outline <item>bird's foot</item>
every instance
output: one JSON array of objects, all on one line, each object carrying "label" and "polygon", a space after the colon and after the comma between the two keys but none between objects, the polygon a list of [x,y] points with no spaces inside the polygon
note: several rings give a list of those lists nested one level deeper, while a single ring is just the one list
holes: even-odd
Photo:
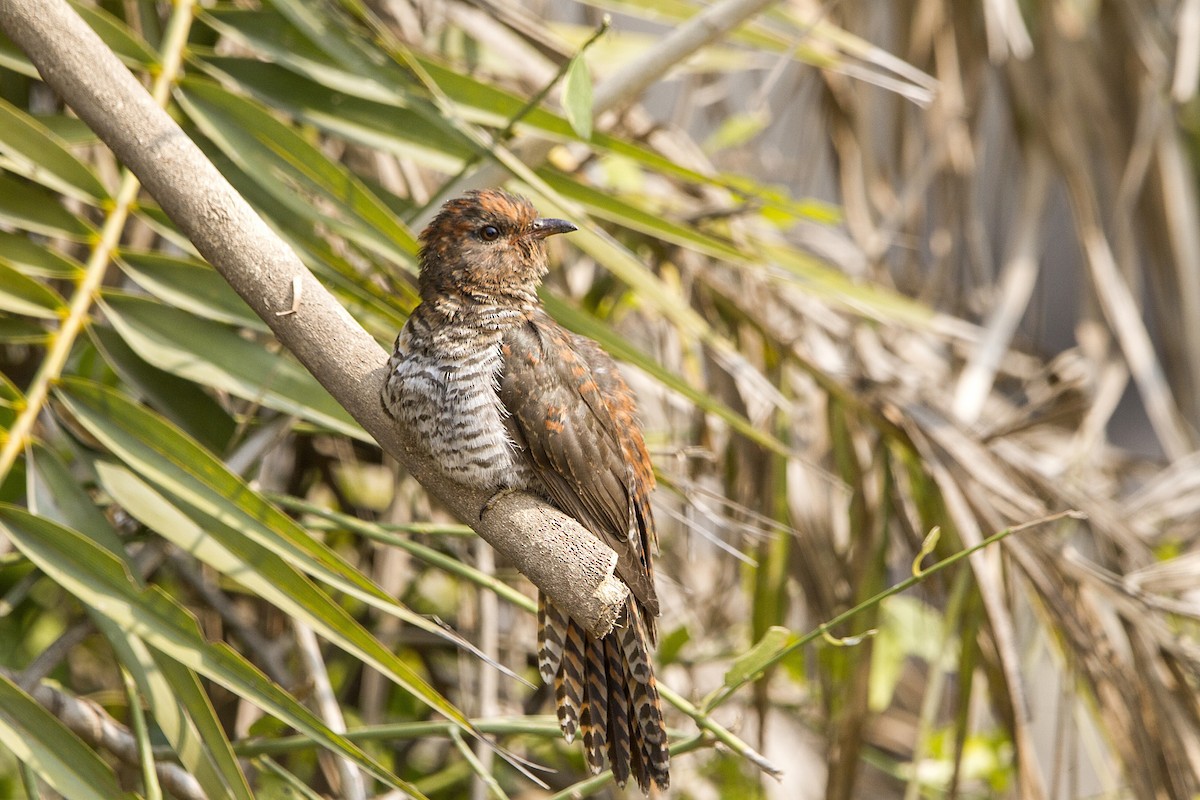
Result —
[{"label": "bird's foot", "polygon": [[506,497],[519,492],[521,490],[511,487],[506,487],[501,489],[491,496],[484,504],[480,511],[479,516],[481,522],[484,517],[494,506],[497,503]]}]

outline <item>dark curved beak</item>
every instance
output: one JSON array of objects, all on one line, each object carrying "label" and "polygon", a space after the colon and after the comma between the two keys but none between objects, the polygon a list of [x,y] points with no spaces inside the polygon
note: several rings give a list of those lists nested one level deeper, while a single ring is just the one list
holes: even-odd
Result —
[{"label": "dark curved beak", "polygon": [[531,234],[534,238],[543,239],[552,235],[572,232],[577,230],[577,226],[565,220],[552,218],[538,218],[533,224]]}]

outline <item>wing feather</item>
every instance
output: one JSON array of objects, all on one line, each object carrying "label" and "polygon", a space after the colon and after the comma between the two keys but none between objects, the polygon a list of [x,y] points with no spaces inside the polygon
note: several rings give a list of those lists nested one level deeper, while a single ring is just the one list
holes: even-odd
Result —
[{"label": "wing feather", "polygon": [[618,556],[617,573],[647,610],[647,627],[653,642],[653,618],[659,613],[651,560],[656,538],[648,499],[654,483],[648,455],[635,416],[633,397],[611,358],[590,340],[572,335],[541,312],[529,322],[506,333],[502,343],[504,365],[499,388],[513,440],[526,449],[550,500],[614,549]]}]

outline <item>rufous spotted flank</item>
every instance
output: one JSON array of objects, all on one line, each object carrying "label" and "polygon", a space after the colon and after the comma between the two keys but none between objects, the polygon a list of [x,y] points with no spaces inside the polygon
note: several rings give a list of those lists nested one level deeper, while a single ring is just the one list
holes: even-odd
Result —
[{"label": "rufous spotted flank", "polygon": [[655,480],[637,420],[634,397],[610,357],[591,341],[563,329],[541,309],[536,290],[547,269],[545,237],[576,230],[568,221],[540,218],[528,200],[497,190],[473,192],[446,203],[421,236],[419,287],[421,300],[395,342],[381,397],[390,414],[416,433],[450,479],[495,493],[516,489],[537,494],[574,518],[618,553],[617,573],[632,593],[614,631],[598,640],[545,597],[539,597],[539,669],[544,681],[553,682],[560,725],[568,741],[581,734],[589,769],[598,773],[608,762],[619,785],[633,776],[643,791],[669,786],[667,737],[650,657],[659,609],[651,556],[658,544],[649,499]]}]

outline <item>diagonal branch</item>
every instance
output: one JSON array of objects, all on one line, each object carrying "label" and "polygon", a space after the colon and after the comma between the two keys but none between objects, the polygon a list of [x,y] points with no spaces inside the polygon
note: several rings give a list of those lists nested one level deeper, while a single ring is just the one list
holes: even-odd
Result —
[{"label": "diagonal branch", "polygon": [[[3,0],[0,4],[0,26],[28,56],[45,80],[138,178],[180,230],[274,332],[276,336],[371,435],[452,512],[467,522],[542,590],[598,636],[611,629],[628,591],[614,575],[615,554],[574,520],[531,496],[515,494],[500,499],[481,517],[487,495],[448,480],[409,434],[386,415],[378,398],[387,354],[347,313],[225,179],[64,0]],[[295,303],[299,313],[279,315]]]}]

